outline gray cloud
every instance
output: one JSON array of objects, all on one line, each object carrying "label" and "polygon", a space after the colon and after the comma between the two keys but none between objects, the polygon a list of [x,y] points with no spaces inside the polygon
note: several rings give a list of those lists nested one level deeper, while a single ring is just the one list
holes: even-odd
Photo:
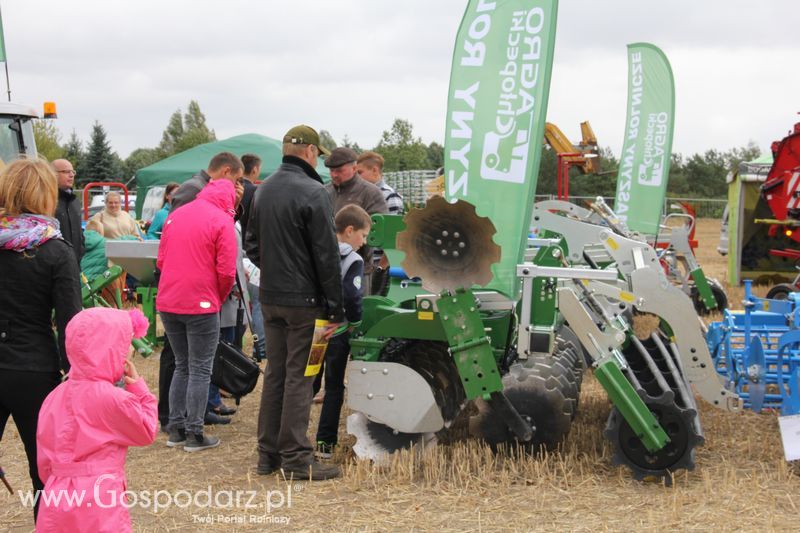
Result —
[{"label": "gray cloud", "polygon": [[[108,131],[112,146],[124,157],[134,148],[156,145],[171,113],[196,98],[220,138],[251,131],[277,137],[295,123],[307,122],[330,131],[340,141],[345,134],[365,147],[374,145],[396,116],[409,119],[426,142],[442,140],[453,42],[466,2],[461,0],[409,1],[370,0],[284,2],[279,1],[86,1],[29,0],[2,4],[13,99],[39,106],[45,99],[59,102],[58,128],[66,135],[74,129],[87,140],[93,120],[99,120]],[[577,137],[579,121],[590,119],[602,144],[618,152],[626,113],[626,44],[643,40],[660,46],[670,59],[676,79],[676,129],[673,149],[686,154],[743,145],[752,139],[764,149],[790,127],[798,110],[795,24],[800,7],[796,1],[615,1],[561,0],[548,120],[558,123],[568,136]]]}]

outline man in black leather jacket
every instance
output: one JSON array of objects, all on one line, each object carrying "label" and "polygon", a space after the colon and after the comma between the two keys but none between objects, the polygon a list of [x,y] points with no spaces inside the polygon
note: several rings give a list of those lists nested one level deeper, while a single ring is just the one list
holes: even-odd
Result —
[{"label": "man in black leather jacket", "polygon": [[58,200],[55,217],[59,222],[63,239],[71,245],[79,266],[84,252],[84,240],[81,222],[81,209],[80,202],[73,191],[73,187],[76,174],[71,163],[65,159],[56,159],[51,164],[58,180]]},{"label": "man in black leather jacket", "polygon": [[328,154],[320,145],[318,133],[310,126],[300,125],[289,130],[283,140],[283,161],[279,168],[258,187],[254,195],[244,248],[250,260],[260,269],[260,296],[264,318],[267,353],[267,360],[258,423],[258,474],[269,474],[281,468],[296,479],[329,479],[340,475],[338,466],[315,463],[307,434],[312,395],[313,378],[304,375],[317,317],[330,320],[329,335],[343,319],[339,250],[334,228],[332,203],[315,168],[319,154]]}]

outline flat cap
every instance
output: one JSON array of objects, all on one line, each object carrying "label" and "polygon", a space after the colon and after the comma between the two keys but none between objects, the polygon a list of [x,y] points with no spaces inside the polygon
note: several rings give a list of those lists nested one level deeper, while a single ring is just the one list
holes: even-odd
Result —
[{"label": "flat cap", "polygon": [[329,168],[336,168],[347,164],[356,162],[358,156],[356,152],[350,148],[344,147],[338,147],[333,150],[330,155],[325,161],[325,166]]}]

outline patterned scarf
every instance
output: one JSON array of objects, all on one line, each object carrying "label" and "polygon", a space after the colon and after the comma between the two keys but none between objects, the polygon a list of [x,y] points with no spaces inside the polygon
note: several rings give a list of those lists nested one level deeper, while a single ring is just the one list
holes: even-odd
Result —
[{"label": "patterned scarf", "polygon": [[9,250],[20,252],[34,248],[49,240],[63,238],[59,229],[59,222],[54,218],[43,215],[23,214],[16,216],[0,216],[0,249]]}]

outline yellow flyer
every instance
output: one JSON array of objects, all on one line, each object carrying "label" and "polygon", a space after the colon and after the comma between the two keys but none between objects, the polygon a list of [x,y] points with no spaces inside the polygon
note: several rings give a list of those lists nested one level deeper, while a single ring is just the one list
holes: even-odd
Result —
[{"label": "yellow flyer", "polygon": [[324,336],[325,331],[330,322],[322,319],[316,319],[314,332],[308,360],[304,375],[305,377],[316,376],[320,371],[328,344],[328,340]]}]

